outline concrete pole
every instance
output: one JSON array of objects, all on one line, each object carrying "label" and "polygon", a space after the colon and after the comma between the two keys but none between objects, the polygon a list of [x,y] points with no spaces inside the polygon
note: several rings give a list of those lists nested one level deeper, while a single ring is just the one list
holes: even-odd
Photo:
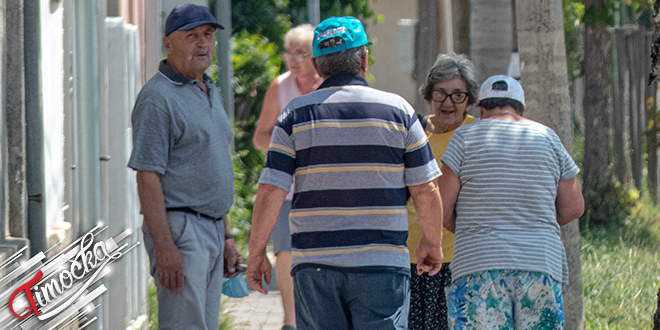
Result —
[{"label": "concrete pole", "polygon": [[4,85],[8,155],[7,163],[8,167],[9,205],[9,235],[15,237],[27,237],[27,225],[26,221],[27,201],[26,170],[25,112],[24,48],[23,23],[23,0],[6,0],[5,5],[5,61],[5,74],[7,78]]},{"label": "concrete pole", "polygon": [[217,0],[215,3],[215,14],[217,22],[225,28],[221,30],[217,30],[216,34],[217,44],[217,63],[219,68],[218,75],[218,80],[217,84],[219,88],[224,108],[230,121],[234,119],[234,108],[233,89],[231,83],[233,76],[233,65],[231,57],[230,40],[232,36],[231,33],[232,28],[231,21],[231,0]]},{"label": "concrete pole", "polygon": [[78,230],[79,235],[85,233],[95,226],[100,217],[100,189],[99,140],[97,132],[99,131],[99,82],[98,59],[98,44],[97,1],[79,1],[74,4],[75,15],[74,26],[74,101],[75,123],[73,128],[76,132],[77,137],[75,142],[77,151],[76,168],[78,178],[77,187],[77,199],[73,202],[78,210],[79,217]]},{"label": "concrete pole", "polygon": [[449,53],[454,51],[453,25],[452,10],[452,0],[443,0],[443,15],[444,31],[445,39],[444,37],[445,45],[445,53]]},{"label": "concrete pole", "polygon": [[25,1],[24,6],[24,33],[25,89],[30,92],[25,94],[26,128],[26,174],[28,199],[27,218],[28,227],[27,236],[30,241],[30,252],[32,256],[47,249],[46,238],[45,203],[44,168],[44,137],[41,83],[40,10],[40,1]]},{"label": "concrete pole", "polygon": [[319,0],[307,0],[308,18],[309,23],[313,26],[319,25],[320,21],[320,7]]},{"label": "concrete pole", "polygon": [[[6,219],[8,219],[8,175],[7,131],[5,115],[6,110],[3,106],[0,111],[0,228],[6,228]],[[6,11],[2,10],[0,13],[0,31],[5,31],[5,23]],[[5,95],[4,88],[0,88],[0,104],[4,104]],[[0,45],[5,45],[5,34],[0,32]],[[0,82],[4,82],[5,70],[0,70]],[[5,58],[0,56],[0,69],[4,67]],[[5,8],[5,0],[0,0],[0,8]],[[4,240],[4,235],[0,235],[0,241]]]}]

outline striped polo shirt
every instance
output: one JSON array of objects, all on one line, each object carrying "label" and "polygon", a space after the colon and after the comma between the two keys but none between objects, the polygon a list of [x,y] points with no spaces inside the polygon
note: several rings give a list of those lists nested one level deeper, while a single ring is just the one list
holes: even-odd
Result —
[{"label": "striped polo shirt", "polygon": [[362,77],[350,73],[330,76],[315,92],[293,99],[280,116],[272,134],[266,165],[258,183],[274,185],[288,191],[295,175],[294,193],[290,215],[290,227],[292,235],[292,274],[304,267],[327,268],[350,272],[391,272],[409,274],[409,256],[406,244],[407,233],[406,186],[428,182],[440,176],[440,171],[434,159],[425,134],[411,106],[400,96],[371,88]]},{"label": "striped polo shirt", "polygon": [[553,130],[539,123],[523,121],[519,122],[491,119],[486,119],[457,129],[442,157],[442,162],[451,168],[461,182],[461,188],[456,205],[456,224],[454,257],[450,265],[453,279],[477,272],[498,269],[512,269],[542,272],[551,275],[557,282],[568,283],[568,271],[564,247],[560,238],[560,229],[557,222],[555,205],[558,183],[572,178],[580,171]]}]

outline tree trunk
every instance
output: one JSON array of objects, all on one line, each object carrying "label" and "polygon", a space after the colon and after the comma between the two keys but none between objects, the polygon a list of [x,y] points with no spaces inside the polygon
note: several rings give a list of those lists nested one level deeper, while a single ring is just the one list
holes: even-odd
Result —
[{"label": "tree trunk", "polygon": [[512,19],[512,0],[470,0],[470,6],[471,10],[470,19],[470,55],[472,60],[475,65],[478,81],[481,82],[492,75],[501,74],[506,74],[509,64],[512,51],[512,32],[513,26]]},{"label": "tree trunk", "polygon": [[660,289],[659,289],[657,297],[657,306],[656,311],[653,318],[653,330],[660,330]]},{"label": "tree trunk", "polygon": [[[526,96],[526,107],[525,116],[542,123],[555,130],[568,151],[573,152],[571,112],[562,14],[562,5],[560,0],[528,0],[526,1],[516,1],[517,33],[518,46],[521,62],[525,63],[521,73],[521,80]],[[569,330],[584,329],[584,319],[580,254],[579,221],[573,221],[562,228],[562,237],[568,260],[570,284],[562,287],[564,301],[565,329]]]},{"label": "tree trunk", "polygon": [[[658,202],[658,196],[657,192],[658,184],[658,178],[657,174],[658,164],[658,157],[657,153],[658,147],[657,131],[654,126],[654,121],[656,109],[656,104],[647,101],[656,99],[657,84],[653,81],[643,87],[644,99],[644,121],[640,124],[640,128],[644,133],[645,139],[645,148],[647,156],[646,162],[647,176],[646,187],[650,197],[654,204]],[[652,47],[653,41],[653,35],[645,31],[642,37],[643,45],[640,55],[641,63],[648,63],[648,55],[647,51]],[[644,64],[642,79],[645,79],[649,74],[651,69],[648,64]]]},{"label": "tree trunk", "polygon": [[[658,192],[659,179],[658,156],[657,151],[658,145],[657,128],[659,123],[654,123],[655,125],[649,129],[647,143],[647,149],[649,161],[647,170],[649,171],[649,190],[653,196],[654,203],[658,203],[660,194]],[[651,85],[653,81],[660,81],[660,0],[656,0],[653,7],[654,39],[656,40],[652,43],[651,52],[652,66],[651,66],[647,85]],[[659,302],[658,306],[659,310],[656,311],[656,321],[654,329],[660,330],[660,290],[659,293]],[[659,101],[655,99],[655,109],[651,108],[653,111],[658,108]],[[658,117],[650,113],[647,120]]]},{"label": "tree trunk", "polygon": [[452,8],[453,30],[454,50],[456,53],[470,55],[470,0],[451,0]]},{"label": "tree trunk", "polygon": [[644,105],[645,101],[644,97],[643,80],[644,80],[641,63],[647,59],[646,55],[640,58],[643,52],[641,44],[641,38],[644,33],[643,30],[636,29],[629,37],[630,56],[627,58],[630,70],[630,85],[631,89],[630,96],[630,112],[629,116],[630,136],[630,147],[631,171],[634,185],[637,190],[641,192],[642,186],[642,130],[643,124],[641,124]]},{"label": "tree trunk", "polygon": [[616,178],[620,183],[625,184],[629,181],[630,174],[628,163],[626,159],[627,151],[627,129],[625,125],[630,103],[630,73],[628,69],[627,60],[628,59],[626,41],[626,31],[620,28],[615,31],[616,61],[618,69],[618,75],[617,84],[613,93],[615,103],[612,116],[613,121],[612,125],[613,129],[613,141],[615,170]]},{"label": "tree trunk", "polygon": [[[660,80],[660,0],[656,0],[654,4],[653,16],[653,20],[655,27],[655,35],[656,39],[653,44],[651,57],[652,61],[651,73],[649,75],[648,85],[650,85],[653,80],[658,81]],[[657,304],[656,311],[653,318],[653,330],[660,330],[660,288],[657,295]],[[654,142],[657,142],[656,132],[655,129],[651,129],[654,135]],[[652,147],[657,151],[657,145]],[[657,185],[657,181],[650,184]],[[658,100],[656,100],[656,105],[658,104]],[[650,152],[648,157],[651,157]]]},{"label": "tree trunk", "polygon": [[[413,73],[413,78],[417,83],[418,88],[425,83],[428,71],[433,65],[438,55],[440,48],[440,30],[438,26],[442,21],[439,14],[440,9],[438,0],[418,0],[418,21],[415,36],[415,61]],[[427,103],[419,93],[416,93],[417,97],[416,101],[414,105],[417,112],[427,114],[432,113],[432,110],[428,109]]]},{"label": "tree trunk", "polygon": [[608,23],[598,19],[605,16],[601,14],[607,11],[606,0],[585,0],[585,57],[584,61],[585,83],[584,113],[585,119],[585,147],[583,165],[583,190],[586,200],[587,212],[590,216],[592,221],[599,222],[605,222],[607,217],[597,203],[590,203],[591,196],[603,193],[599,187],[603,180],[611,180],[608,168],[609,162],[609,120],[607,110],[607,91],[609,56],[608,48],[610,36],[606,29]]}]

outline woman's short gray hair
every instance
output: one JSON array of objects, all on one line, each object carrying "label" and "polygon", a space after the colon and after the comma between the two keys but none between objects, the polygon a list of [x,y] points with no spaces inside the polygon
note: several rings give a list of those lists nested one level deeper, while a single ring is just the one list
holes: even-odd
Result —
[{"label": "woman's short gray hair", "polygon": [[362,69],[362,56],[367,50],[366,45],[354,48],[348,49],[325,55],[320,56],[315,58],[316,65],[320,75],[324,78],[326,78],[334,74],[343,73],[348,73],[359,74]]},{"label": "woman's short gray hair", "polygon": [[310,49],[311,49],[312,42],[314,37],[314,27],[309,24],[303,24],[289,30],[285,35],[284,39],[285,41],[285,45],[289,45],[291,43],[296,43],[305,45],[309,45]]},{"label": "woman's short gray hair", "polygon": [[467,88],[468,96],[467,100],[469,105],[475,104],[478,100],[477,96],[479,85],[478,87],[474,64],[463,54],[457,54],[452,52],[448,54],[439,54],[434,64],[429,70],[427,76],[425,85],[420,88],[420,94],[427,100],[431,100],[434,87],[436,83],[444,82],[459,78],[464,82]]}]

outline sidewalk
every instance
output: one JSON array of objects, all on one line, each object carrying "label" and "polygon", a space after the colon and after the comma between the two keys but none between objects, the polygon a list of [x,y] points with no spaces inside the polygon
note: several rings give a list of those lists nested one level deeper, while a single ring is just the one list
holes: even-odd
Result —
[{"label": "sidewalk", "polygon": [[242,298],[230,298],[223,295],[223,305],[226,312],[230,313],[235,317],[233,329],[242,330],[280,330],[282,326],[283,312],[280,301],[280,296],[279,291],[269,291],[269,295],[264,295],[255,291],[251,291],[249,296]]},{"label": "sidewalk", "polygon": [[[231,314],[234,318],[232,329],[241,330],[280,330],[283,325],[283,310],[281,305],[280,294],[277,288],[276,274],[274,266],[271,271],[272,277],[270,286],[264,283],[264,287],[270,292],[266,295],[254,291],[248,286],[250,292],[249,296],[242,298],[231,298],[223,295],[222,300],[224,311]],[[276,260],[269,246],[268,257],[273,265]]]}]

